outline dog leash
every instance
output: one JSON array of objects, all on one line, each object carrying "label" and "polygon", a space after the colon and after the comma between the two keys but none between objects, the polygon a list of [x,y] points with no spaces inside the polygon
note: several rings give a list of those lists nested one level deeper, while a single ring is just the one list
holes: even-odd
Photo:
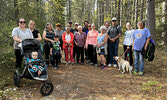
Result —
[{"label": "dog leash", "polygon": [[128,49],[126,49],[126,50],[121,57],[121,58],[126,54],[124,53],[128,52]]}]

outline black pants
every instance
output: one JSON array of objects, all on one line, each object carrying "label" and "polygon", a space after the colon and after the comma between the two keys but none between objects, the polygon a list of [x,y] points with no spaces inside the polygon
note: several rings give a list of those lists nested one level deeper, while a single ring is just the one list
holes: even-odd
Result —
[{"label": "black pants", "polygon": [[77,61],[79,64],[79,60],[81,54],[81,63],[84,63],[84,47],[77,47]]},{"label": "black pants", "polygon": [[49,65],[49,60],[50,51],[50,47],[49,43],[45,43],[44,46],[45,59],[47,59],[48,61],[47,60],[46,64]]},{"label": "black pants", "polygon": [[108,38],[107,45],[108,43],[107,49],[106,62],[108,65],[110,60],[109,50],[110,52],[109,46],[109,42],[110,40]]},{"label": "black pants", "polygon": [[16,60],[15,67],[17,68],[21,68],[23,57],[23,55],[21,55],[21,50],[17,49],[15,49],[15,54]]},{"label": "black pants", "polygon": [[[125,61],[128,53],[129,53],[129,55],[130,59],[128,59],[130,62],[131,67],[133,64],[133,57],[132,46],[129,46],[130,48],[125,54]],[[128,46],[125,45],[124,46],[124,53],[126,51]]]},{"label": "black pants", "polygon": [[88,51],[89,50],[85,49],[85,59],[89,60],[87,59],[89,59],[88,56]]},{"label": "black pants", "polygon": [[76,60],[77,48],[77,47],[74,42],[73,53],[73,59]]},{"label": "black pants", "polygon": [[55,61],[56,59],[56,64],[57,66],[60,61],[61,56],[58,52],[56,55],[52,55],[51,58],[51,63],[53,67],[55,65]]},{"label": "black pants", "polygon": [[88,57],[92,63],[97,64],[97,58],[96,47],[95,47],[92,45],[88,45]]}]

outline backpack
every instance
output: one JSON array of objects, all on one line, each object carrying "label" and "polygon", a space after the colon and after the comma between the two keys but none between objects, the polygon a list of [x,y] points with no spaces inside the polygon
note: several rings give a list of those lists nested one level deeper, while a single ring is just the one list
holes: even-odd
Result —
[{"label": "backpack", "polygon": [[[119,25],[116,25],[117,33],[119,33],[118,28]],[[112,24],[111,26],[108,33],[111,33],[110,32],[110,31],[112,27]],[[111,34],[107,34],[109,35]]]},{"label": "backpack", "polygon": [[147,47],[147,51],[143,50],[142,53],[142,54],[145,59],[149,59],[147,60],[151,62],[152,60],[153,62],[154,57],[155,47],[155,43],[151,38],[150,41]]}]

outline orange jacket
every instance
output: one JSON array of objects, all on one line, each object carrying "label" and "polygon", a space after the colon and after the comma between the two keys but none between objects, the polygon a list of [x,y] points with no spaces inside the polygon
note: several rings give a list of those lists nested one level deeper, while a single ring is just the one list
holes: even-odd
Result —
[{"label": "orange jacket", "polygon": [[[65,44],[68,43],[65,39],[66,33],[65,31],[62,35],[63,47],[64,50],[65,48]],[[73,46],[74,36],[72,32],[70,32],[71,40],[69,41],[72,45],[73,48]]]}]

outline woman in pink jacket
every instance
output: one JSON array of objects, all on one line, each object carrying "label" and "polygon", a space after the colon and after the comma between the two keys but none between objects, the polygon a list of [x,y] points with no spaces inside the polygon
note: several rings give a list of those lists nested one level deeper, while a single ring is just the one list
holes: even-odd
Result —
[{"label": "woman in pink jacket", "polygon": [[87,38],[86,41],[86,49],[88,49],[88,56],[90,60],[90,65],[93,65],[94,64],[96,68],[97,66],[97,58],[96,47],[97,41],[96,40],[99,32],[96,30],[95,29],[95,24],[92,24],[91,26],[92,30],[88,32]]}]

